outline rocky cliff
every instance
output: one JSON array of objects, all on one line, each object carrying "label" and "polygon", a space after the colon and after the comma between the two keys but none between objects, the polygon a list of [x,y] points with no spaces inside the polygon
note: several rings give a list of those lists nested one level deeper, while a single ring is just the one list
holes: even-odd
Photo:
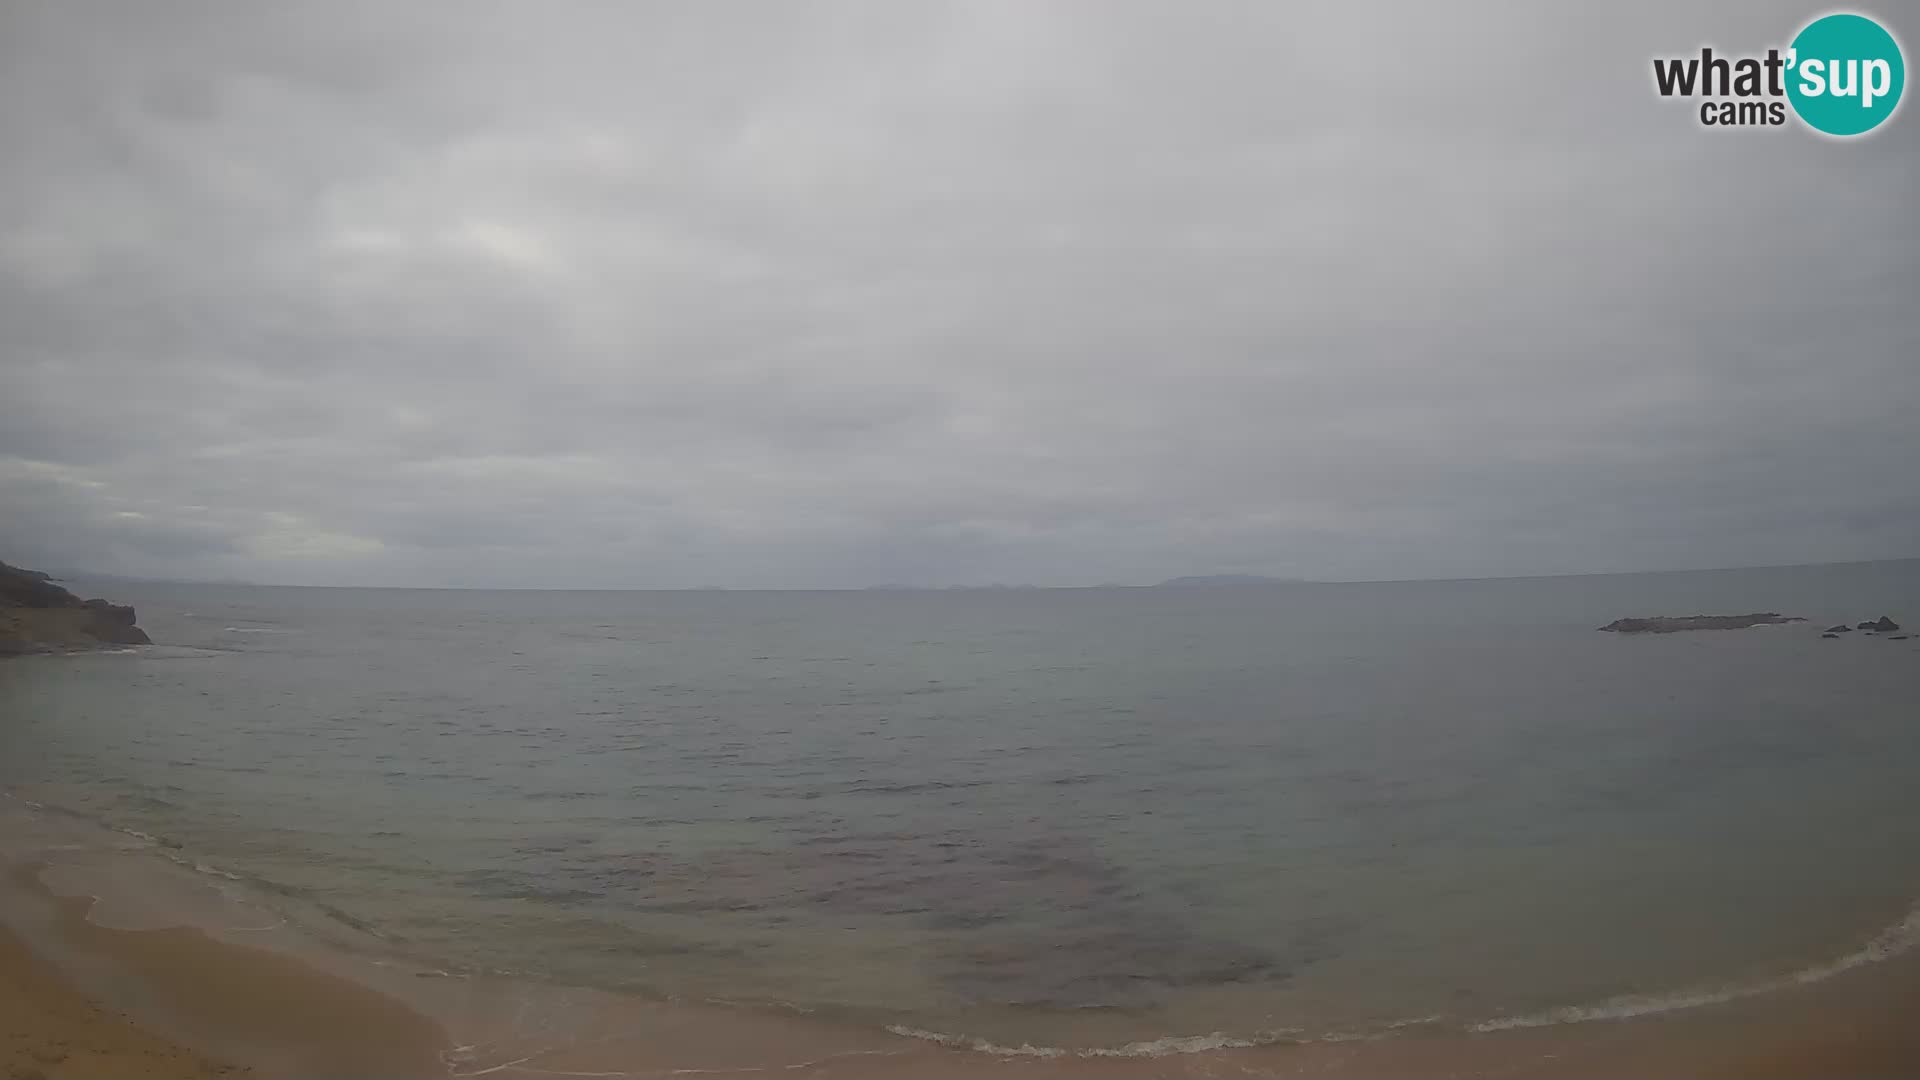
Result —
[{"label": "rocky cliff", "polygon": [[150,639],[136,624],[135,609],[98,599],[82,600],[43,573],[19,568],[0,562],[0,656],[37,652],[58,652],[118,645],[148,644]]}]

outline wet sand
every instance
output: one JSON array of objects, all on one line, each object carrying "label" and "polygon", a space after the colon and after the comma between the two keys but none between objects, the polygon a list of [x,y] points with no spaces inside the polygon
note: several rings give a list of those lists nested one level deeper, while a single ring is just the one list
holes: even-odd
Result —
[{"label": "wet sand", "polygon": [[1730,1077],[1920,1077],[1920,962],[1903,956],[1825,981],[1752,999],[1647,1017],[1477,1034],[1435,1032],[1364,1041],[1287,1044],[1151,1057],[1031,1057],[992,1055],[794,1016],[457,978],[423,978],[420,970],[356,958],[302,958],[274,948],[235,943],[191,927],[121,928],[92,921],[93,898],[56,896],[42,881],[43,867],[16,864],[7,874],[0,938],[0,1075],[12,1080],[131,1076],[226,1076],[242,1066],[263,1077],[363,1077],[752,1076],[879,1078],[1056,1077]]},{"label": "wet sand", "polygon": [[213,1076],[248,1070],[267,1077],[443,1076],[445,1037],[438,1026],[385,995],[267,950],[229,944],[190,927],[125,930],[99,926],[87,920],[91,898],[57,898],[39,885],[35,866],[12,867],[0,941],[0,976],[10,1007],[0,1011],[11,1039],[1,1060],[7,1080],[101,1076]]},{"label": "wet sand", "polygon": [[109,1010],[79,993],[60,974],[26,948],[16,936],[0,928],[0,1075],[10,1080],[96,1080],[135,1076],[166,1080],[241,1075],[244,1071],[217,1061],[136,1025],[130,1017]]}]

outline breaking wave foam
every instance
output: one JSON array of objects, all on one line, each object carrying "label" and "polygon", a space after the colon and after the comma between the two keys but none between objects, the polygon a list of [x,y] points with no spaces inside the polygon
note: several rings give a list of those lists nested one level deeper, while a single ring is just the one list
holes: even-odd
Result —
[{"label": "breaking wave foam", "polygon": [[1248,1048],[1294,1041],[1294,1033],[1263,1033],[1251,1038],[1238,1037],[1219,1032],[1202,1035],[1172,1036],[1114,1046],[1076,1049],[1033,1045],[1027,1042],[1017,1046],[998,1044],[979,1037],[941,1033],[902,1025],[888,1025],[886,1030],[896,1035],[933,1042],[943,1046],[1005,1057],[1028,1057],[1050,1059],[1071,1057],[1090,1058],[1149,1058],[1235,1048]]},{"label": "breaking wave foam", "polygon": [[[1897,957],[1920,946],[1920,904],[1916,904],[1899,920],[1872,936],[1861,946],[1834,959],[1779,976],[1733,985],[1689,989],[1666,994],[1616,996],[1599,1002],[1490,1019],[1466,1025],[1466,1030],[1479,1033],[1636,1018],[1731,1002],[1828,980],[1858,968]],[[949,1034],[901,1025],[888,1025],[889,1033],[1001,1057],[1067,1058],[1146,1058],[1297,1042],[1335,1042],[1387,1037],[1403,1029],[1441,1022],[1437,1014],[1391,1023],[1376,1032],[1303,1036],[1297,1029],[1239,1038],[1220,1031],[1205,1035],[1173,1036],[1110,1047],[1074,1049],[1047,1046],[998,1044],[976,1036]]]},{"label": "breaking wave foam", "polygon": [[1632,1018],[1725,1003],[1809,984],[1821,982],[1857,968],[1901,955],[1920,944],[1920,904],[1916,904],[1902,919],[1879,932],[1859,948],[1833,960],[1773,978],[1716,988],[1701,988],[1660,995],[1620,996],[1589,1005],[1568,1006],[1534,1013],[1492,1019],[1471,1025],[1470,1030],[1482,1032]]}]

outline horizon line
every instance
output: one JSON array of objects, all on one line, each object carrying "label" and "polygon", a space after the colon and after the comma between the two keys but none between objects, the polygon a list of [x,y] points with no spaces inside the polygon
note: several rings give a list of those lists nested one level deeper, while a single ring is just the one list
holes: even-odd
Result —
[{"label": "horizon line", "polygon": [[711,584],[668,586],[389,585],[342,584],[338,585],[143,577],[99,571],[66,570],[51,575],[55,581],[86,581],[123,584],[245,588],[345,589],[400,591],[540,592],[624,592],[647,593],[676,592],[806,593],[821,592],[1016,592],[1183,588],[1168,584],[1186,578],[1229,577],[1266,578],[1238,584],[1184,586],[1192,591],[1227,591],[1311,586],[1486,582],[1802,569],[1920,561],[1920,555],[1887,558],[1631,570],[1608,570],[1549,573],[1408,578],[1302,578],[1236,573],[1178,575],[1150,583],[1106,583],[1087,585],[1042,584],[924,585],[893,583],[835,586],[735,586]]}]

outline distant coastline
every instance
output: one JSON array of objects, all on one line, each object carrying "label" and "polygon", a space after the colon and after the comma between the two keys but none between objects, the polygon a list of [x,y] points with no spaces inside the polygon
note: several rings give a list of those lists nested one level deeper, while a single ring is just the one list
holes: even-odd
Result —
[{"label": "distant coastline", "polygon": [[1177,577],[1160,582],[1154,588],[1229,588],[1262,587],[1304,584],[1306,579],[1274,577],[1248,574],[1218,574],[1214,575],[1194,575]]},{"label": "distant coastline", "polygon": [[199,578],[152,574],[117,574],[84,569],[57,569],[48,574],[51,580],[111,591],[117,587],[220,587],[276,589],[361,589],[410,591],[679,593],[684,592],[776,593],[846,592],[977,593],[1167,589],[1245,589],[1258,591],[1273,587],[1378,586],[1413,584],[1439,585],[1499,581],[1665,578],[1703,574],[1734,575],[1920,563],[1920,555],[1893,558],[1646,569],[1599,569],[1493,575],[1477,574],[1412,577],[1277,576],[1240,573],[1216,573],[1181,575],[1160,580],[1040,581],[970,583],[889,581],[866,583],[688,583],[676,584],[620,582],[585,584],[579,582],[491,583],[468,580],[399,584],[388,581],[282,581],[233,578]]}]

